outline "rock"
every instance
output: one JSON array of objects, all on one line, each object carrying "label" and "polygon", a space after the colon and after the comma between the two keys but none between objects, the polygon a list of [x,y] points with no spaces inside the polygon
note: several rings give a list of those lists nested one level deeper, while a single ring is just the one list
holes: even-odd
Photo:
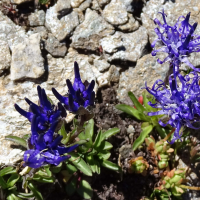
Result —
[{"label": "rock", "polygon": [[129,125],[127,129],[127,133],[129,133],[130,134],[135,132],[135,128],[131,125]]},{"label": "rock", "polygon": [[99,4],[97,0],[93,0],[92,3],[91,9],[94,10],[101,12],[101,7],[100,9]]},{"label": "rock", "polygon": [[45,12],[42,10],[37,10],[33,13],[30,13],[32,14],[28,16],[28,18],[30,26],[43,26],[45,21]]},{"label": "rock", "polygon": [[103,11],[103,15],[106,20],[113,25],[120,25],[124,24],[128,22],[128,14],[125,7],[120,0],[111,0],[111,2],[107,5],[105,7]]},{"label": "rock", "polygon": [[80,10],[83,11],[84,11],[91,6],[92,2],[92,0],[85,0],[79,7]]},{"label": "rock", "polygon": [[30,2],[34,0],[11,0],[12,3],[20,5],[19,4]]},{"label": "rock", "polygon": [[92,10],[88,8],[86,11],[85,18],[84,22],[77,27],[74,32],[73,36],[71,37],[72,41],[72,47],[76,48],[77,49],[83,49],[95,51],[96,50],[99,48],[99,40],[106,36],[114,33],[114,28],[109,24],[100,16],[98,15],[96,11],[92,11]]},{"label": "rock", "polygon": [[131,67],[127,70],[121,73],[120,77],[119,86],[117,91],[117,95],[120,101],[124,103],[126,103],[126,99],[128,98],[128,93],[129,91],[133,92],[138,98],[140,96],[143,90],[142,89],[140,89],[145,87],[145,82],[147,82],[147,87],[152,87],[152,86],[157,79],[159,79],[164,80],[169,69],[169,65],[166,63],[162,65],[160,65],[157,61],[157,57],[153,57],[149,54],[144,56],[138,60],[136,65],[135,68]]},{"label": "rock", "polygon": [[94,66],[98,68],[99,72],[102,72],[106,70],[110,67],[110,65],[106,60],[101,57],[96,57],[98,58],[94,59],[93,64],[94,62]]},{"label": "rock", "polygon": [[1,53],[0,60],[0,76],[4,71],[5,70],[10,68],[11,58],[9,47],[7,42],[0,40],[0,55]]},{"label": "rock", "polygon": [[69,13],[71,10],[71,1],[69,0],[58,0],[56,6],[55,5],[56,9],[56,13],[57,12],[59,16],[63,16],[67,14],[69,14]]},{"label": "rock", "polygon": [[12,50],[12,47],[14,44],[23,43],[24,39],[27,37],[25,33],[25,30],[21,27],[15,24],[6,16],[5,17],[1,11],[0,14],[0,40],[7,42],[11,50]]},{"label": "rock", "polygon": [[70,37],[73,31],[78,24],[79,24],[78,13],[74,11],[67,15],[63,17],[59,20],[58,18],[58,14],[56,10],[56,5],[54,6],[49,8],[46,13],[46,18],[45,25],[50,32],[60,41],[65,39],[66,37]]},{"label": "rock", "polygon": [[133,13],[132,12],[134,11],[133,4],[134,4],[138,3],[132,0],[120,0],[120,1],[125,7],[127,12]]},{"label": "rock", "polygon": [[97,0],[100,7],[102,7],[108,4],[108,2],[109,4],[111,0]]},{"label": "rock", "polygon": [[74,8],[76,8],[80,6],[82,2],[86,1],[84,0],[71,0],[71,6]]},{"label": "rock", "polygon": [[144,27],[140,27],[138,30],[132,33],[126,33],[116,32],[114,35],[103,38],[100,42],[101,45],[104,51],[108,53],[113,53],[113,55],[108,58],[109,63],[110,62],[116,60],[127,61],[136,62],[142,55],[148,42],[148,38],[146,29]]},{"label": "rock", "polygon": [[26,37],[23,43],[13,46],[12,54],[11,71],[11,80],[22,80],[28,78],[34,78],[32,79],[39,78],[44,72],[44,60],[41,54],[40,45],[40,35],[37,33],[32,35],[27,39]]},{"label": "rock", "polygon": [[42,39],[47,39],[48,35],[47,29],[43,26],[40,26],[36,27],[31,27],[27,33],[28,36],[33,35],[31,34],[39,33]]},{"label": "rock", "polygon": [[64,43],[60,43],[51,33],[50,35],[49,33],[48,38],[45,42],[45,48],[52,56],[57,57],[64,57],[66,55],[67,49],[66,44]]},{"label": "rock", "polygon": [[121,154],[121,159],[125,159],[129,157],[131,153],[132,155],[133,152],[131,144],[125,144],[127,145],[123,145],[119,150],[120,156]]},{"label": "rock", "polygon": [[132,14],[128,14],[128,22],[127,23],[123,25],[119,25],[118,28],[122,31],[126,31],[131,32],[137,30],[139,27],[139,22],[136,20],[134,18]]}]

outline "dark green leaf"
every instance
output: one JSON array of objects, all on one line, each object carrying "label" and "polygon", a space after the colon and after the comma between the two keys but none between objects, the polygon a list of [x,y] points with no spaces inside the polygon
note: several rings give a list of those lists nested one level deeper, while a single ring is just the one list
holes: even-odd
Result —
[{"label": "dark green leaf", "polygon": [[21,138],[16,136],[8,135],[9,136],[5,136],[5,139],[16,143],[26,148],[27,148],[27,144],[25,140]]},{"label": "dark green leaf", "polygon": [[23,199],[28,199],[34,197],[34,194],[32,193],[22,193],[18,192],[20,193],[16,193],[17,196]]},{"label": "dark green leaf", "polygon": [[144,109],[143,105],[141,105],[137,98],[135,96],[132,92],[128,92],[128,95],[132,101],[134,105],[137,109],[137,110],[142,112],[145,111],[145,107]]},{"label": "dark green leaf", "polygon": [[76,132],[76,129],[73,130],[69,133],[68,134],[66,138],[61,141],[63,144],[67,144],[70,140],[72,135]]},{"label": "dark green leaf", "polygon": [[22,136],[23,139],[27,141],[30,137],[30,134],[26,134]]},{"label": "dark green leaf", "polygon": [[100,164],[96,159],[95,161],[94,156],[87,156],[86,159],[87,163],[89,164],[91,168],[93,173],[97,173],[100,174]]},{"label": "dark green leaf", "polygon": [[91,187],[87,181],[83,180],[81,180],[79,188],[76,189],[78,190],[76,190],[79,195],[85,199],[91,199],[93,196],[93,191]]},{"label": "dark green leaf", "polygon": [[101,151],[103,152],[99,152],[97,155],[101,161],[102,159],[105,160],[106,160],[110,157],[111,153],[107,151]]},{"label": "dark green leaf", "polygon": [[164,128],[159,125],[155,126],[155,128],[158,132],[162,139],[164,139],[167,135],[165,128]]},{"label": "dark green leaf", "polygon": [[100,130],[97,135],[95,139],[94,146],[93,144],[94,149],[98,149],[96,148],[100,147],[101,143],[102,139],[101,141],[102,135],[102,134],[101,130]]},{"label": "dark green leaf", "polygon": [[67,133],[65,129],[65,121],[63,121],[61,128],[58,132],[59,134],[63,136],[63,140],[67,138]]},{"label": "dark green leaf", "polygon": [[54,177],[48,177],[42,176],[38,174],[35,174],[32,179],[39,182],[46,183],[52,183],[56,180],[55,179]]},{"label": "dark green leaf", "polygon": [[148,135],[153,129],[153,126],[151,125],[149,126],[144,128],[140,134],[140,136],[134,141],[133,146],[133,151],[134,151],[143,143],[145,139]]},{"label": "dark green leaf", "polygon": [[67,171],[71,174],[74,174],[77,170],[78,169],[74,166],[68,163],[66,163],[66,167]]},{"label": "dark green leaf", "polygon": [[114,146],[110,143],[106,141],[102,141],[102,142],[99,148],[100,151],[109,150]]},{"label": "dark green leaf", "polygon": [[33,192],[34,195],[37,200],[43,200],[43,198],[41,194],[33,184],[29,182],[28,185],[29,189]]},{"label": "dark green leaf", "polygon": [[101,141],[105,140],[106,139],[107,139],[113,135],[114,135],[120,132],[120,129],[118,128],[113,128],[108,130],[102,134]]},{"label": "dark green leaf", "polygon": [[3,177],[0,176],[0,186],[4,189],[6,189],[7,188],[7,184]]},{"label": "dark green leaf", "polygon": [[68,154],[71,155],[71,158],[68,160],[72,162],[74,166],[84,173],[84,174],[88,176],[92,176],[92,173],[91,169],[81,157],[79,157],[79,155],[73,152]]},{"label": "dark green leaf", "polygon": [[53,166],[49,169],[54,173],[59,173],[62,168],[62,161],[60,164],[56,166]]},{"label": "dark green leaf", "polygon": [[11,175],[7,182],[7,187],[10,187],[14,186],[15,182],[16,183],[20,177],[18,174],[15,173]]},{"label": "dark green leaf", "polygon": [[48,4],[50,0],[39,0],[39,3],[43,5],[44,5]]},{"label": "dark green leaf", "polygon": [[52,176],[52,172],[50,170],[50,166],[48,165],[46,166],[44,166],[44,168],[46,172],[49,177]]},{"label": "dark green leaf", "polygon": [[11,167],[7,167],[1,170],[0,172],[0,176],[3,176],[9,174],[16,173],[16,169],[14,169],[14,168],[10,166]]},{"label": "dark green leaf", "polygon": [[74,194],[76,190],[77,181],[77,177],[73,177],[71,181],[66,185],[65,189],[66,193],[70,196]]},{"label": "dark green leaf", "polygon": [[[150,112],[154,111],[158,111],[157,110],[156,108],[152,108],[148,103],[150,100],[153,104],[153,96],[150,94],[146,92],[148,91],[144,91],[142,94],[143,98],[143,103],[146,110],[147,111],[152,111]],[[147,94],[148,96],[151,98],[147,98]]]},{"label": "dark green leaf", "polygon": [[124,104],[119,104],[115,106],[116,108],[134,117],[139,120],[146,121],[150,121],[150,117],[145,115],[141,112],[134,108],[128,105]]},{"label": "dark green leaf", "polygon": [[122,170],[121,169],[118,165],[114,163],[107,160],[102,160],[100,163],[102,166],[107,168],[111,170],[118,171]]}]

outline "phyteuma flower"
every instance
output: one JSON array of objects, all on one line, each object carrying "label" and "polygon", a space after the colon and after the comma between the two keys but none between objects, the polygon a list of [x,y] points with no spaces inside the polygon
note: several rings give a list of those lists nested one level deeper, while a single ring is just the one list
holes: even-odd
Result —
[{"label": "phyteuma flower", "polygon": [[179,78],[181,84],[177,84],[177,80],[171,75],[169,78],[169,88],[166,87],[163,81],[159,80],[156,81],[151,89],[146,86],[146,90],[155,97],[156,103],[154,104],[150,102],[148,104],[154,108],[159,108],[160,110],[156,112],[151,112],[147,114],[150,116],[157,115],[161,115],[165,114],[169,117],[169,121],[165,125],[160,119],[159,124],[165,126],[169,124],[176,129],[171,143],[174,143],[175,140],[180,139],[181,135],[180,130],[182,126],[186,126],[191,128],[196,129],[200,128],[199,124],[200,120],[200,88],[199,84],[200,76],[194,71],[184,77],[179,73],[177,75],[177,79]]},{"label": "phyteuma flower", "polygon": [[15,103],[15,108],[19,113],[25,117],[31,122],[33,115],[35,115],[40,116],[40,120],[38,124],[38,130],[40,131],[45,130],[55,121],[62,118],[65,118],[66,116],[67,115],[65,110],[61,103],[57,103],[59,104],[56,106],[51,104],[47,97],[45,90],[39,86],[37,87],[39,99],[39,106],[34,103],[27,98],[25,98],[25,100],[30,106],[29,110],[31,111],[29,112],[28,112],[22,109],[16,104]]},{"label": "phyteuma flower", "polygon": [[95,85],[95,81],[93,79],[89,85],[87,81],[84,84],[81,80],[81,79],[79,71],[79,67],[76,61],[74,64],[74,68],[75,76],[73,87],[69,79],[66,80],[66,81],[68,88],[68,93],[66,97],[61,95],[57,92],[55,88],[52,88],[52,90],[54,94],[59,101],[64,104],[65,108],[71,112],[77,114],[75,113],[81,114],[80,112],[81,108],[89,108],[89,107],[94,105],[95,92],[93,90]]},{"label": "phyteuma flower", "polygon": [[58,121],[53,122],[49,129],[46,133],[42,133],[38,134],[38,129],[37,129],[40,118],[35,115],[32,118],[31,127],[31,131],[32,133],[30,138],[29,139],[28,144],[29,150],[25,151],[24,156],[24,166],[28,166],[32,168],[38,168],[44,165],[49,164],[58,165],[63,161],[71,157],[69,155],[65,155],[63,154],[68,153],[72,151],[79,146],[78,145],[78,144],[68,147],[66,147],[61,143],[62,137],[61,135],[57,135],[55,138],[54,132],[58,123]]},{"label": "phyteuma flower", "polygon": [[161,64],[165,62],[170,62],[170,65],[174,67],[174,66],[179,67],[181,63],[185,63],[194,70],[200,72],[200,69],[195,68],[189,61],[187,57],[192,53],[195,52],[199,52],[200,50],[200,36],[194,34],[194,32],[197,26],[197,22],[192,25],[189,24],[190,13],[188,13],[186,17],[182,16],[180,16],[174,26],[167,25],[166,16],[163,9],[163,11],[159,13],[162,14],[163,19],[164,23],[162,25],[158,19],[154,19],[154,23],[158,25],[161,28],[155,28],[155,33],[156,33],[158,37],[151,45],[153,49],[158,41],[160,48],[152,51],[152,56],[154,56],[159,52],[164,52],[168,54],[166,58],[162,61],[160,59],[156,60]]}]

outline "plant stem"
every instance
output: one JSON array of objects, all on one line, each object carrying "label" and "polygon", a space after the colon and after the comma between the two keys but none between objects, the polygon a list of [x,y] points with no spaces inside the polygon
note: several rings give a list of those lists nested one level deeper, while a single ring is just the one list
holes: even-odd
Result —
[{"label": "plant stem", "polygon": [[174,127],[169,134],[162,140],[167,141],[172,134],[174,133],[175,129]]},{"label": "plant stem", "polygon": [[181,185],[180,186],[181,188],[193,190],[200,190],[200,187],[191,186]]}]

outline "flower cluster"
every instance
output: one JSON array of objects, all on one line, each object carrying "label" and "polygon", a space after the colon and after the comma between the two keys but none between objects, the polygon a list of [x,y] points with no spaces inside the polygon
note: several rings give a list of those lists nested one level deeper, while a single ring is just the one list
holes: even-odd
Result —
[{"label": "flower cluster", "polygon": [[79,109],[79,108],[84,107],[82,108],[87,108],[94,105],[95,92],[93,90],[95,85],[95,81],[93,79],[89,85],[88,82],[83,83],[81,80],[80,76],[79,69],[77,62],[76,63],[75,61],[74,66],[75,77],[73,86],[69,79],[66,80],[67,85],[69,90],[67,96],[67,97],[61,95],[57,92],[55,88],[51,88],[53,93],[60,102],[64,104],[65,108],[71,112],[76,113],[78,113]]},{"label": "flower cluster", "polygon": [[192,53],[195,52],[199,52],[200,50],[200,36],[194,34],[194,32],[197,26],[197,23],[192,24],[194,25],[189,24],[190,13],[188,13],[186,17],[182,16],[180,16],[174,26],[171,26],[167,24],[166,19],[166,15],[163,10],[161,13],[163,18],[164,23],[163,24],[157,19],[154,20],[155,24],[156,24],[161,28],[155,28],[155,33],[157,34],[158,38],[151,44],[152,48],[154,48],[157,42],[161,45],[161,48],[152,51],[152,56],[154,56],[159,52],[164,52],[168,54],[168,55],[162,62],[159,58],[157,61],[161,64],[168,61],[170,62],[170,66],[175,66],[179,67],[180,63],[185,63],[194,70],[199,71],[200,71],[200,70],[194,67],[189,61],[187,57]]},{"label": "flower cluster", "polygon": [[40,120],[38,124],[38,131],[43,131],[48,129],[49,125],[60,118],[65,118],[67,114],[66,115],[66,111],[60,102],[57,106],[51,104],[47,97],[45,90],[39,86],[37,87],[39,99],[39,106],[34,103],[27,98],[25,98],[25,100],[30,106],[29,110],[31,111],[29,112],[28,112],[22,109],[16,104],[15,103],[15,108],[19,113],[25,117],[31,122],[34,115],[36,115],[40,117]]},{"label": "flower cluster", "polygon": [[29,150],[25,151],[24,156],[24,166],[28,166],[34,168],[38,168],[46,164],[51,164],[58,165],[63,161],[71,157],[69,155],[65,156],[62,154],[68,153],[74,150],[78,146],[77,144],[70,147],[64,147],[61,143],[62,137],[63,136],[59,135],[56,137],[54,137],[54,132],[56,128],[58,121],[53,122],[50,127],[48,131],[45,133],[38,134],[38,130],[37,129],[40,118],[35,115],[32,118],[31,127],[31,131],[32,133],[30,138],[29,139]]},{"label": "flower cluster", "polygon": [[[199,84],[200,76],[196,72],[192,72],[184,77],[179,73],[177,77],[179,78],[181,84],[177,84],[177,80],[175,80],[172,74],[169,78],[169,84],[170,88],[168,89],[165,85],[163,81],[159,80],[156,81],[151,89],[146,86],[146,90],[155,97],[157,102],[154,104],[150,102],[148,104],[154,108],[159,108],[160,110],[156,112],[152,112],[148,113],[149,116],[158,115],[162,115],[164,114],[170,117],[170,119],[167,124],[169,124],[176,129],[171,143],[173,143],[176,139],[180,139],[181,136],[180,129],[184,125],[193,129],[197,129],[196,125],[200,122],[200,88]],[[160,120],[159,123],[163,126],[167,126]]]}]

